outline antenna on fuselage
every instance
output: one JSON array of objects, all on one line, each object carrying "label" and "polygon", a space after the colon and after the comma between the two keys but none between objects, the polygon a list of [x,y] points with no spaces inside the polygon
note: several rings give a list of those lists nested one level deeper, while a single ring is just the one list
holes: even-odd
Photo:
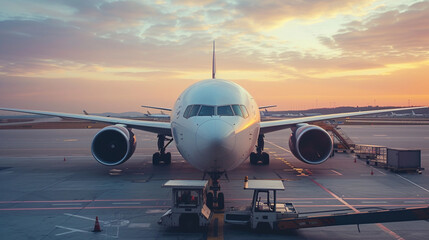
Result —
[{"label": "antenna on fuselage", "polygon": [[215,52],[215,41],[213,41],[213,52],[212,67],[212,79],[215,79],[216,71],[216,67]]}]

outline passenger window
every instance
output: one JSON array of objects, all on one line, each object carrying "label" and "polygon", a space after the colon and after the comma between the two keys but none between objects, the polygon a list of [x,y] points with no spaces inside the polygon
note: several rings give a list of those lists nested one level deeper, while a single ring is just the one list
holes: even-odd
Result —
[{"label": "passenger window", "polygon": [[234,114],[232,110],[230,105],[225,105],[227,106],[221,106],[217,107],[217,115],[224,116],[234,116]]},{"label": "passenger window", "polygon": [[203,105],[200,110],[198,116],[213,116],[214,114],[214,107],[212,106],[207,106]]},{"label": "passenger window", "polygon": [[201,105],[194,105],[190,113],[189,117],[197,116],[200,109]]},{"label": "passenger window", "polygon": [[186,109],[183,115],[184,118],[189,118],[189,115],[193,106],[194,105],[189,105]]},{"label": "passenger window", "polygon": [[232,107],[236,116],[239,116],[244,117],[241,110],[239,105],[232,105]]},{"label": "passenger window", "polygon": [[243,105],[241,105],[241,109],[243,114],[243,117],[246,118],[249,116],[248,112],[245,106]]}]

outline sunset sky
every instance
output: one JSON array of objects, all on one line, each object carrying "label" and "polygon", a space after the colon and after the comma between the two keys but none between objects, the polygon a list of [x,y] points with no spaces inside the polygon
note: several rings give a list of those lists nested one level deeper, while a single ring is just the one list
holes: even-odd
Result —
[{"label": "sunset sky", "polygon": [[217,77],[237,82],[250,92],[261,106],[277,104],[277,110],[293,110],[324,107],[377,105],[388,106],[429,105],[429,1],[397,0],[287,0],[250,1],[180,0],[137,1],[91,0],[0,0],[0,106],[8,107],[79,113],[84,109],[90,112],[106,112],[145,111],[140,104],[171,107],[179,94],[192,83],[211,77],[211,59],[212,41],[216,39]]}]

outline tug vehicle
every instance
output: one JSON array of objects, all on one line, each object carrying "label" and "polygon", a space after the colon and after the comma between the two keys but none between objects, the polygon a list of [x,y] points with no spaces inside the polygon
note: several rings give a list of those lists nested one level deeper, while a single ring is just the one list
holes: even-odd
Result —
[{"label": "tug vehicle", "polygon": [[209,224],[213,214],[206,204],[206,196],[208,180],[169,180],[161,187],[172,188],[172,207],[166,211],[158,222],[158,224],[168,227],[180,227],[180,229],[187,231],[194,231],[202,227],[207,227]]},{"label": "tug vehicle", "polygon": [[341,225],[351,225],[356,224],[359,230],[359,224],[408,221],[423,220],[429,220],[429,207],[422,207],[375,210],[362,212],[354,208],[354,212],[338,213],[338,210],[332,210],[332,214],[309,216],[300,216],[294,207],[292,203],[277,203],[277,191],[285,189],[282,180],[249,180],[246,176],[244,186],[244,190],[253,190],[254,192],[251,205],[242,209],[229,211],[225,213],[225,222],[230,224],[247,225],[252,229],[265,230],[289,230],[303,228],[308,228]]}]

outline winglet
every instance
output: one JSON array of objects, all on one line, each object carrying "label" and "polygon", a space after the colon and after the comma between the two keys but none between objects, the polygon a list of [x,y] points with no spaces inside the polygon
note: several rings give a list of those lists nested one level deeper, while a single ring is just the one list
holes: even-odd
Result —
[{"label": "winglet", "polygon": [[212,79],[215,79],[216,78],[215,74],[216,76],[216,67],[215,52],[215,41],[213,41],[213,53],[212,68]]}]

